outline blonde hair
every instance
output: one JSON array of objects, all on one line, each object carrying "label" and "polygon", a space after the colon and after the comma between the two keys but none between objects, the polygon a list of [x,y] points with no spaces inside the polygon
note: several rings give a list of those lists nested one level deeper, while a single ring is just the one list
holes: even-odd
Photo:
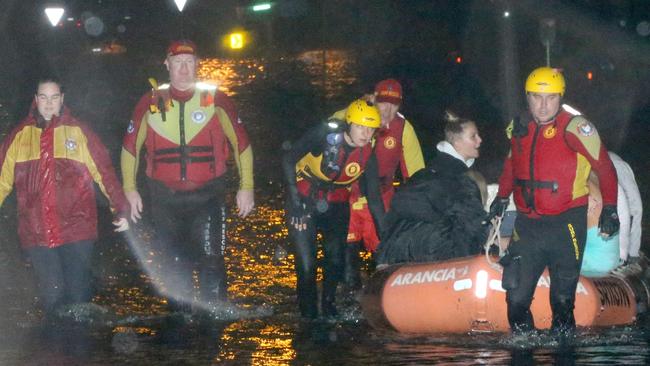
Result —
[{"label": "blonde hair", "polygon": [[453,144],[457,137],[462,134],[467,124],[476,124],[473,120],[468,119],[459,117],[457,114],[449,110],[446,110],[444,118],[446,122],[444,129],[445,139],[448,142]]}]

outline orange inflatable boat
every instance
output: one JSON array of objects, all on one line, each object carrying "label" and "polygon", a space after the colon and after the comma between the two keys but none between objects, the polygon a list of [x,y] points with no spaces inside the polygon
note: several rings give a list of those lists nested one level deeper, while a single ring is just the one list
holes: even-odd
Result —
[{"label": "orange inflatable boat", "polygon": [[[500,266],[491,263],[482,255],[435,263],[414,263],[391,266],[377,272],[371,277],[364,291],[361,303],[364,315],[372,326],[379,329],[388,329],[403,333],[419,334],[475,332],[504,332],[509,330],[506,307],[505,292],[502,288]],[[650,295],[646,280],[639,274],[611,275],[601,278],[590,278],[580,277],[576,292],[575,317],[578,326],[608,326],[629,324],[635,321],[638,313],[646,310]],[[549,288],[550,282],[548,272],[544,272],[538,283],[531,309],[536,327],[544,329],[550,327],[552,316],[549,301]]]}]

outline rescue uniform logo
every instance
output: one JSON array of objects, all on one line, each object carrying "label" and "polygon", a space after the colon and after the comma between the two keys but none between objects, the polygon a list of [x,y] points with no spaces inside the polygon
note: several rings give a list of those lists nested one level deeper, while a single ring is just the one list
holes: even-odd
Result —
[{"label": "rescue uniform logo", "polygon": [[383,144],[385,148],[390,150],[391,149],[395,148],[396,144],[396,139],[392,136],[390,136],[384,140],[384,144]]},{"label": "rescue uniform logo", "polygon": [[360,165],[356,162],[349,163],[351,164],[346,165],[345,170],[346,175],[351,176],[349,177],[354,177],[359,174],[360,170]]},{"label": "rescue uniform logo", "polygon": [[578,125],[578,132],[582,135],[586,137],[593,135],[595,131],[595,128],[589,121],[585,120]]},{"label": "rescue uniform logo", "polygon": [[192,121],[198,124],[201,124],[205,122],[206,116],[205,112],[202,110],[197,110],[191,113],[191,115]]},{"label": "rescue uniform logo", "polygon": [[68,138],[67,140],[66,138],[65,145],[66,149],[70,151],[74,151],[77,149],[77,145],[76,141],[70,138]]},{"label": "rescue uniform logo", "polygon": [[127,133],[129,133],[130,134],[134,132],[135,128],[134,129],[134,124],[133,120],[130,120],[127,128]]},{"label": "rescue uniform logo", "polygon": [[557,130],[555,126],[553,125],[550,126],[544,130],[543,135],[546,139],[550,139],[554,137],[556,134]]}]

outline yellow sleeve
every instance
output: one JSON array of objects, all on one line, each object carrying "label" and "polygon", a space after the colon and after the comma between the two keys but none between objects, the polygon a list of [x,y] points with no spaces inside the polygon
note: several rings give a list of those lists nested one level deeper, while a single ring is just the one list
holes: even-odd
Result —
[{"label": "yellow sleeve", "polygon": [[215,111],[217,114],[222,127],[227,138],[230,143],[232,149],[233,155],[240,179],[239,190],[252,190],[254,187],[253,164],[253,152],[250,143],[240,154],[239,149],[239,142],[231,120],[225,110],[217,106]]},{"label": "yellow sleeve", "polygon": [[123,147],[121,153],[121,161],[120,165],[121,169],[123,188],[124,192],[132,192],[137,190],[136,178],[140,160],[140,153],[147,134],[147,127],[145,122],[143,122],[145,125],[140,124],[140,127],[137,132],[135,147],[135,155],[131,154],[128,150]]},{"label": "yellow sleeve", "polygon": [[6,198],[12,191],[15,179],[14,171],[16,160],[18,144],[16,143],[16,139],[14,138],[3,159],[0,172],[0,207]]},{"label": "yellow sleeve", "polygon": [[410,177],[419,170],[424,168],[425,164],[420,144],[414,129],[410,123],[405,120],[405,123],[402,137],[403,155],[403,159],[407,175]]}]

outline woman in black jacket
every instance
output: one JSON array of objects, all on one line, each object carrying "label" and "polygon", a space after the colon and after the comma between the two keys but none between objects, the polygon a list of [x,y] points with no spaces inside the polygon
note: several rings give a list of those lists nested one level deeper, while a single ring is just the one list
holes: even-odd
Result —
[{"label": "woman in black jacket", "polygon": [[428,167],[415,174],[395,195],[385,221],[386,230],[378,250],[378,266],[406,262],[420,262],[435,261],[466,256],[479,253],[488,233],[488,227],[482,223],[486,217],[478,187],[468,174],[469,169],[479,155],[481,140],[475,123],[471,120],[459,118],[452,113],[446,112],[445,140],[437,144],[438,153]]}]

